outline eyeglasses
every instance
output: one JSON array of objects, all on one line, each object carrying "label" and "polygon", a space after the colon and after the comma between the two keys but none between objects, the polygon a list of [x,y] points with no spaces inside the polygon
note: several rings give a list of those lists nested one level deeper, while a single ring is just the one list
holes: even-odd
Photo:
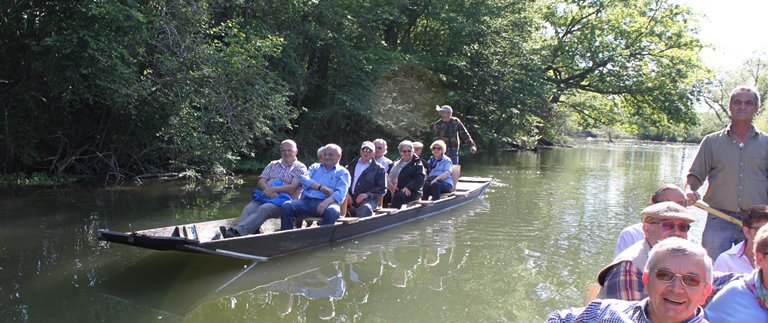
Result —
[{"label": "eyeglasses", "polygon": [[694,274],[678,274],[670,270],[666,269],[656,269],[655,272],[655,278],[662,282],[669,283],[673,282],[675,278],[679,276],[683,285],[689,287],[698,287],[701,283],[701,276]]},{"label": "eyeglasses", "polygon": [[372,152],[372,150],[370,148],[366,147],[362,148],[361,147],[361,151],[368,152]]},{"label": "eyeglasses", "polygon": [[404,153],[410,153],[413,151],[411,150],[402,150],[399,152]]},{"label": "eyeglasses", "polygon": [[660,224],[660,228],[664,231],[670,231],[677,227],[677,230],[681,232],[688,232],[690,228],[690,224],[686,223],[676,223],[673,221],[660,221],[650,222],[650,221],[646,223],[653,224]]}]

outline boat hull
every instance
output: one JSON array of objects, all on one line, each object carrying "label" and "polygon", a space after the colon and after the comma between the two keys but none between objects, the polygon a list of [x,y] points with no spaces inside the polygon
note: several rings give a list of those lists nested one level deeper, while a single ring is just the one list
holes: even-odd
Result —
[{"label": "boat hull", "polygon": [[420,202],[401,210],[388,210],[366,218],[355,218],[332,225],[311,227],[261,234],[254,234],[235,238],[212,240],[220,225],[231,226],[236,223],[237,218],[218,220],[130,232],[120,232],[108,230],[99,230],[99,240],[162,251],[173,250],[177,251],[218,255],[251,260],[262,261],[274,257],[301,251],[360,236],[431,216],[462,205],[481,196],[490,184],[490,178],[461,178],[458,182],[456,194],[435,202]]}]

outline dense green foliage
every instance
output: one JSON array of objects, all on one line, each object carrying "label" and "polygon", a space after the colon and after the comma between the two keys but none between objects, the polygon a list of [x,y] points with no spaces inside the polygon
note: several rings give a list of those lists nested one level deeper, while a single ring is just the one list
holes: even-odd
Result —
[{"label": "dense green foliage", "polygon": [[382,137],[394,142],[407,138],[429,142],[429,124],[437,119],[435,104],[451,104],[484,149],[523,139],[533,143],[543,138],[552,140],[575,124],[588,128],[618,125],[636,132],[639,127],[661,128],[674,124],[695,124],[692,102],[699,94],[704,74],[698,63],[699,42],[695,37],[695,18],[687,8],[661,0],[626,1],[596,0],[472,0],[152,0],[56,1],[30,0],[0,2],[0,58],[0,101],[2,105],[2,171],[99,174],[110,180],[167,170],[231,168],[233,161],[245,157],[269,159],[275,156],[275,143],[288,136],[296,139],[301,149],[310,152],[326,142],[336,142],[345,147],[355,147],[361,140]]}]

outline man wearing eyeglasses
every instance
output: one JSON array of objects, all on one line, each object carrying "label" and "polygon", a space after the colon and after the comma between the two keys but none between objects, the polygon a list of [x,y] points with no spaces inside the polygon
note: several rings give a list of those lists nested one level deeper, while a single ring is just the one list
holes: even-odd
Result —
[{"label": "man wearing eyeglasses", "polygon": [[[742,213],[754,204],[768,204],[768,140],[768,136],[753,125],[753,118],[760,108],[760,96],[754,88],[739,86],[732,91],[729,102],[730,124],[723,130],[707,135],[702,141],[696,156],[690,168],[685,189],[688,198],[694,203],[701,198],[697,190],[701,187],[704,181],[708,181],[708,187],[703,199],[712,207],[741,220]],[[740,227],[709,213],[702,236],[702,244],[712,259],[716,259],[720,254],[745,239]]]},{"label": "man wearing eyeglasses", "polygon": [[658,243],[651,249],[642,274],[642,279],[647,296],[640,300],[632,301],[609,299],[600,299],[592,301],[585,307],[553,312],[547,319],[547,323],[562,322],[705,322],[702,306],[711,292],[713,279],[712,263],[706,252],[701,246],[677,237],[673,237]]},{"label": "man wearing eyeglasses", "polygon": [[647,296],[644,291],[643,273],[651,248],[661,241],[670,237],[675,237],[686,239],[690,224],[695,221],[695,217],[684,207],[674,202],[661,202],[647,207],[641,211],[645,239],[626,249],[598,274],[598,282],[602,287],[597,298],[608,298],[635,301],[643,299]]},{"label": "man wearing eyeglasses", "polygon": [[374,143],[368,141],[362,143],[360,150],[360,156],[351,161],[347,168],[351,176],[351,185],[349,191],[350,201],[352,208],[352,213],[358,217],[364,217],[371,216],[378,203],[378,199],[384,195],[386,189],[385,182],[385,171],[384,166],[373,160]]},{"label": "man wearing eyeglasses", "polygon": [[[243,210],[236,226],[232,227],[223,226],[219,228],[220,233],[216,238],[231,238],[255,233],[268,218],[280,218],[280,203],[275,201],[281,193],[288,194],[287,199],[298,198],[302,191],[299,180],[307,173],[307,167],[297,159],[297,145],[293,140],[287,139],[280,144],[281,159],[270,162],[259,177],[257,183],[257,188],[262,194],[256,194],[253,199]],[[255,196],[264,197],[260,199]]]}]

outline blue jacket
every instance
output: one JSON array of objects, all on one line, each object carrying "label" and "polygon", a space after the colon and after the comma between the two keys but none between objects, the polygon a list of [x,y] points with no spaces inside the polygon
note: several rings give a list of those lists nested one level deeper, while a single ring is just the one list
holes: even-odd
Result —
[{"label": "blue jacket", "polygon": [[377,199],[385,194],[386,190],[386,186],[385,182],[386,178],[384,166],[372,160],[370,165],[362,172],[355,186],[355,192],[352,192],[352,183],[354,183],[355,177],[355,169],[360,158],[358,157],[353,159],[347,167],[351,177],[350,184],[349,193],[352,198],[352,201],[355,201],[357,195],[365,193],[369,194],[368,200],[373,199]]},{"label": "blue jacket", "polygon": [[[263,191],[257,188],[252,194],[252,199],[255,201],[265,203],[271,203],[280,206],[285,202],[291,200],[291,196],[288,194],[283,192],[279,193],[277,197],[273,198],[268,198],[263,195]],[[274,181],[270,186],[273,187],[284,185],[282,181],[278,179]]]}]

